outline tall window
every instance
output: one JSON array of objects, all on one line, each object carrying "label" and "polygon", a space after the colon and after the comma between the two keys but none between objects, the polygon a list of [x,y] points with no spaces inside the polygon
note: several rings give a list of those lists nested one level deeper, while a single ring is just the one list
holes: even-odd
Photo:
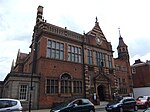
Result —
[{"label": "tall window", "polygon": [[71,93],[71,89],[72,87],[71,84],[72,86],[71,81],[71,76],[68,74],[63,74],[61,77],[61,93]]},{"label": "tall window", "polygon": [[28,87],[28,85],[24,84],[22,85],[20,85],[19,98],[19,100],[27,100]]},{"label": "tall window", "polygon": [[46,93],[49,94],[54,94],[58,93],[58,80],[52,79],[47,79],[46,86]]},{"label": "tall window", "polygon": [[96,61],[97,65],[101,67],[105,67],[106,65],[105,54],[100,52],[96,52]]},{"label": "tall window", "polygon": [[82,81],[74,81],[73,84],[73,89],[74,87],[73,91],[74,89],[74,93],[82,93]]},{"label": "tall window", "polygon": [[77,63],[81,63],[81,48],[69,45],[68,48],[68,61],[77,62]]},{"label": "tall window", "polygon": [[93,57],[92,50],[88,50],[88,64],[92,65],[93,63]]},{"label": "tall window", "polygon": [[127,94],[128,90],[127,92],[127,88],[119,88],[119,91],[118,89],[119,94]]},{"label": "tall window", "polygon": [[113,68],[112,63],[112,58],[109,54],[108,57],[108,62],[109,68]]},{"label": "tall window", "polygon": [[64,58],[64,44],[62,43],[51,40],[48,40],[47,49],[47,57],[58,59],[59,59],[63,60]]},{"label": "tall window", "polygon": [[58,79],[46,79],[45,87],[46,89],[46,94],[55,95],[59,93],[62,94],[70,94],[72,92],[76,94],[82,94],[83,87],[82,82],[82,80],[76,80],[74,81],[70,79],[72,79],[70,75],[66,73],[65,73],[60,77],[59,81]]}]

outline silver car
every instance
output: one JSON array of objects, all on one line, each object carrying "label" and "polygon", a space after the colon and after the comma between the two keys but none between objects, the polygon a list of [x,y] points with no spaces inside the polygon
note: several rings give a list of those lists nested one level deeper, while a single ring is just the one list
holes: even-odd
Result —
[{"label": "silver car", "polygon": [[22,112],[22,108],[23,109],[20,101],[15,99],[3,98],[1,98],[0,101],[0,112],[4,111],[2,112],[6,111],[9,112],[13,111],[13,112],[17,111],[18,112],[18,111],[21,112]]}]

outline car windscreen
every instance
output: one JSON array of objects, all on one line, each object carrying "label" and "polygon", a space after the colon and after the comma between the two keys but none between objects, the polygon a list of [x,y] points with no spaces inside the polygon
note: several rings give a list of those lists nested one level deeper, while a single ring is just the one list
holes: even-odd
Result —
[{"label": "car windscreen", "polygon": [[123,98],[121,97],[118,97],[114,98],[115,99],[111,102],[113,103],[117,103],[121,102]]},{"label": "car windscreen", "polygon": [[142,97],[138,97],[137,100],[147,100],[148,97],[144,96],[140,96]]},{"label": "car windscreen", "polygon": [[85,99],[82,99],[82,104],[87,105],[87,104],[91,104],[92,106],[92,104],[89,100]]},{"label": "car windscreen", "polygon": [[67,100],[69,101],[66,101],[58,103],[52,104],[54,105],[50,108],[55,109],[66,107],[70,104],[71,100]]}]

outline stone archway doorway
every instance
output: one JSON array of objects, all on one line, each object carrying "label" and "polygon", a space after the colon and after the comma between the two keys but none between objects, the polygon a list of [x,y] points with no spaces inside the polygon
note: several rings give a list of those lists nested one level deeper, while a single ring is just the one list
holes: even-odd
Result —
[{"label": "stone archway doorway", "polygon": [[105,87],[103,85],[99,85],[97,88],[98,96],[100,101],[105,101],[106,100],[105,95]]}]

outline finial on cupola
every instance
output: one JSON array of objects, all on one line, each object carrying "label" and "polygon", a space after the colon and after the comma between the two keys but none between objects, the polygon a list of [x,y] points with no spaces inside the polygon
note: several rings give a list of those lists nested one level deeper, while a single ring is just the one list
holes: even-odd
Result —
[{"label": "finial on cupola", "polygon": [[118,28],[119,32],[119,38],[121,38],[121,36],[120,27]]}]

